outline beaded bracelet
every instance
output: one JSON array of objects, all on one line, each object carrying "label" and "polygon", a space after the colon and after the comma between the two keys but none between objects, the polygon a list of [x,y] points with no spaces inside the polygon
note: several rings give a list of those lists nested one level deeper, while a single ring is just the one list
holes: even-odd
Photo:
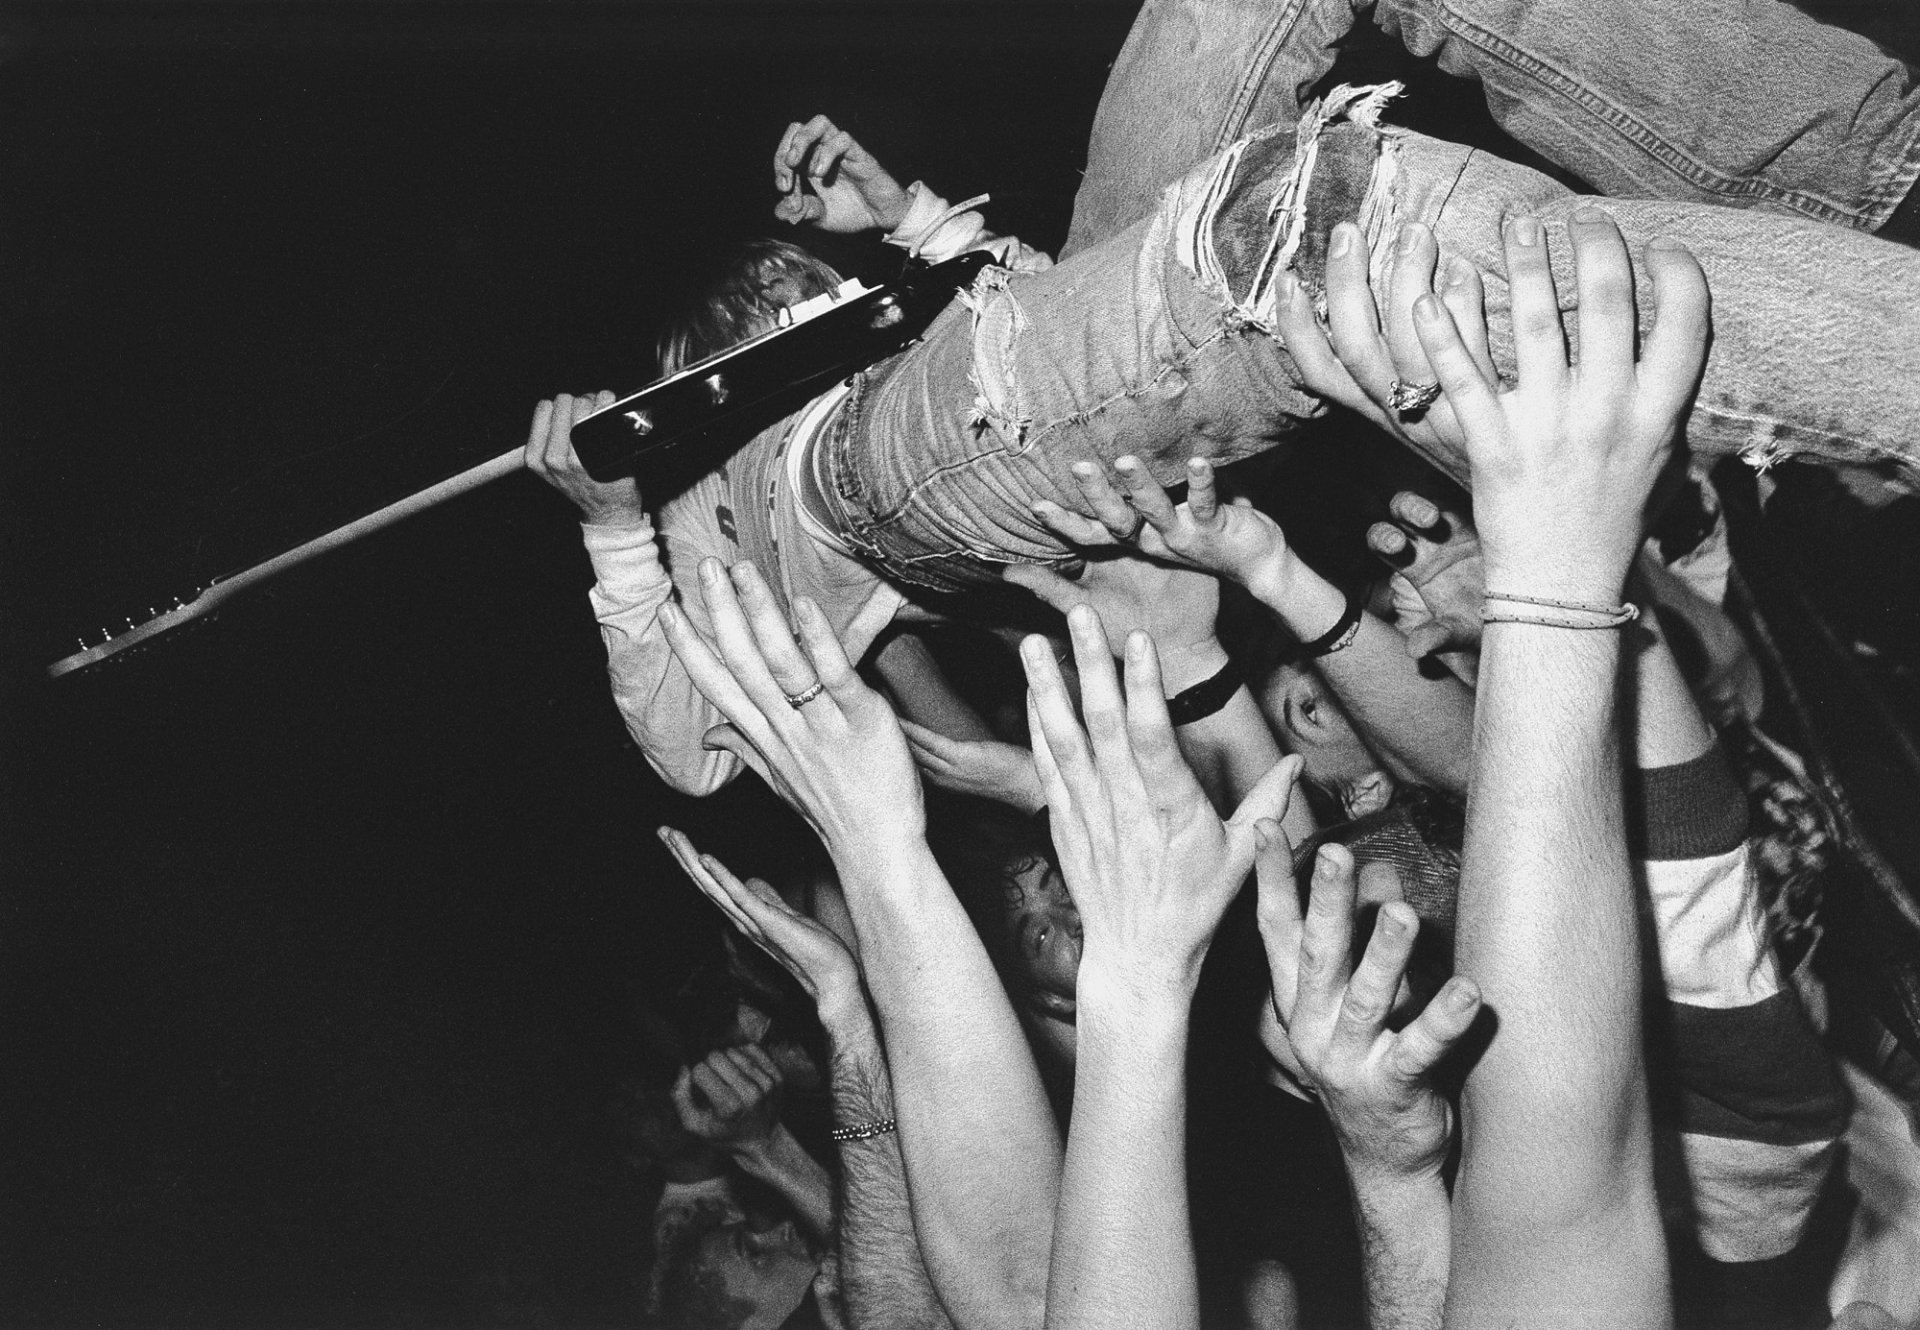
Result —
[{"label": "beaded bracelet", "polygon": [[830,1136],[833,1141],[843,1143],[864,1140],[894,1132],[896,1128],[896,1122],[894,1118],[890,1117],[847,1127],[835,1127],[830,1132]]},{"label": "beaded bracelet", "polygon": [[1348,591],[1341,615],[1332,627],[1319,638],[1303,643],[1301,649],[1303,659],[1317,659],[1346,649],[1356,638],[1364,616],[1365,599],[1358,591]]},{"label": "beaded bracelet", "polygon": [[[1581,630],[1601,630],[1619,628],[1636,620],[1640,613],[1638,606],[1630,602],[1620,605],[1526,596],[1488,591],[1480,614],[1483,623],[1509,622]],[[1595,616],[1593,620],[1568,619],[1524,612],[1496,610],[1489,606],[1494,601],[1567,611],[1574,614]]]}]

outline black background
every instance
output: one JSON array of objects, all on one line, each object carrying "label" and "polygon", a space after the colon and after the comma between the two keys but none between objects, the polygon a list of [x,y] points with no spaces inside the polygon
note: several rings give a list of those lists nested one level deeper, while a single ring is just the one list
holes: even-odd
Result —
[{"label": "black background", "polygon": [[655,315],[727,240],[773,227],[769,156],[788,120],[828,112],[908,181],[922,176],[952,199],[991,190],[993,223],[1050,250],[1063,237],[1100,83],[1132,17],[1132,4],[167,3],[0,6],[0,422],[2,819],[0,1321],[9,1325],[608,1324],[632,1322],[647,1199],[620,1160],[612,1088],[634,1059],[635,1023],[714,935],[714,919],[652,840],[657,822],[674,820],[743,869],[777,863],[795,843],[786,817],[750,780],[699,806],[666,794],[628,744],[607,695],[572,510],[521,474],[292,574],[136,658],[49,683],[43,666],[124,621],[518,443],[536,397],[643,383]]}]

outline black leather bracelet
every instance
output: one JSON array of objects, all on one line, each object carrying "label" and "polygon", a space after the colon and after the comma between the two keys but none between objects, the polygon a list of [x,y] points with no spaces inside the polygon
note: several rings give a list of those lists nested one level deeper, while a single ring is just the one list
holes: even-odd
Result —
[{"label": "black leather bracelet", "polygon": [[1349,591],[1342,614],[1330,630],[1320,637],[1302,644],[1302,656],[1308,659],[1324,657],[1347,647],[1356,635],[1365,611],[1364,597],[1357,591]]},{"label": "black leather bracelet", "polygon": [[1230,660],[1214,675],[1166,700],[1171,724],[1177,727],[1193,723],[1216,713],[1222,709],[1244,683],[1239,668]]}]

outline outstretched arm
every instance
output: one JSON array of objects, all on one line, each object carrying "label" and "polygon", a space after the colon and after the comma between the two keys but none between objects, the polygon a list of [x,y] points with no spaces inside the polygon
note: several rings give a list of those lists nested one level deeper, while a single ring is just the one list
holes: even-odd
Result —
[{"label": "outstretched arm", "polygon": [[788,906],[769,885],[754,878],[743,883],[713,857],[700,854],[683,834],[663,827],[660,835],[689,876],[738,928],[799,980],[813,998],[828,1039],[834,1122],[844,1138],[838,1146],[841,1171],[838,1235],[841,1292],[851,1330],[943,1330],[951,1325],[930,1282],[914,1233],[898,1136],[886,1058],[862,990],[859,964],[832,931]]},{"label": "outstretched arm", "polygon": [[[1455,963],[1481,987],[1498,1028],[1463,1092],[1463,1158],[1455,1199],[1449,1325],[1561,1324],[1647,1326],[1670,1323],[1665,1254],[1654,1196],[1639,1006],[1639,935],[1622,816],[1619,692],[1622,646],[1608,616],[1586,607],[1619,605],[1654,485],[1666,462],[1704,357],[1707,293],[1698,265],[1676,245],[1649,248],[1659,312],[1638,364],[1631,275],[1626,250],[1611,220],[1591,209],[1573,224],[1582,312],[1580,362],[1569,365],[1540,228],[1528,217],[1509,224],[1507,254],[1519,358],[1519,386],[1503,393],[1468,349],[1446,307],[1430,294],[1414,303],[1412,325],[1466,437],[1489,587]],[[1426,378],[1425,364],[1401,364],[1404,379]]]},{"label": "outstretched arm", "polygon": [[[611,391],[589,396],[560,395],[537,405],[524,455],[527,468],[571,501],[581,514],[583,539],[597,578],[589,596],[607,654],[609,680],[615,706],[646,759],[669,785],[684,793],[703,796],[736,777],[740,764],[732,754],[702,748],[704,733],[723,719],[694,685],[668,645],[657,620],[660,608],[674,598],[674,587],[660,556],[659,538],[633,478],[604,483],[588,477],[569,439],[573,424],[615,400]],[[689,530],[683,543],[691,550],[700,543]]]},{"label": "outstretched arm", "polygon": [[832,856],[847,898],[891,1064],[900,1140],[921,1247],[943,1303],[961,1327],[1031,1327],[1041,1322],[1062,1152],[1049,1105],[1017,1019],[982,945],[927,847],[920,785],[892,710],[854,674],[818,607],[804,597],[796,603],[799,645],[756,570],[743,563],[732,574],[710,559],[699,570],[703,594],[713,616],[717,654],[673,606],[662,611],[666,632],[691,676],[731,723],[709,737],[750,764],[815,827]]},{"label": "outstretched arm", "polygon": [[1185,1176],[1185,1050],[1190,1007],[1204,955],[1222,916],[1253,865],[1259,821],[1275,836],[1300,763],[1292,758],[1268,772],[1229,821],[1222,823],[1181,757],[1169,724],[1154,643],[1139,631],[1126,640],[1124,697],[1100,619],[1083,605],[1069,614],[1087,729],[1076,720],[1054,656],[1042,637],[1023,643],[1036,747],[1063,874],[1080,912],[1085,937],[1076,990],[1078,1043],[1074,1104],[1047,1301],[1048,1329],[1134,1325],[1169,1330],[1198,1326],[1199,1308]]},{"label": "outstretched arm", "polygon": [[1452,1108],[1430,1081],[1432,1070],[1469,1029],[1479,1010],[1479,994],[1470,981],[1456,975],[1413,1020],[1396,1029],[1394,1017],[1419,924],[1415,913],[1401,901],[1383,905],[1359,967],[1350,964],[1357,894],[1353,856],[1343,845],[1322,846],[1315,860],[1308,910],[1302,916],[1289,848],[1270,840],[1258,858],[1259,925],[1269,958],[1273,1004],[1282,1032],[1268,1047],[1280,1064],[1298,1069],[1328,1111],[1348,1173],[1362,1248],[1364,1288],[1370,1330],[1437,1330],[1442,1321],[1451,1252],[1449,1202],[1442,1171],[1452,1137]]}]

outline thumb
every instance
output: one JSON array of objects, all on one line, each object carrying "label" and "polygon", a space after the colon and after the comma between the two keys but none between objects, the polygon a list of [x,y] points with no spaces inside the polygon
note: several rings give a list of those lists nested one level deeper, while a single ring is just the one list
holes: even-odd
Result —
[{"label": "thumb", "polygon": [[1296,999],[1298,975],[1297,966],[1302,914],[1294,871],[1293,848],[1277,822],[1264,819],[1254,826],[1259,842],[1255,863],[1257,894],[1256,921],[1267,955],[1275,1013],[1284,1023],[1290,1019]]},{"label": "thumb", "polygon": [[1432,620],[1415,628],[1407,635],[1406,648],[1407,654],[1414,659],[1421,659],[1449,647],[1452,634],[1446,625],[1436,620]]},{"label": "thumb", "polygon": [[702,738],[702,747],[711,751],[724,751],[732,754],[760,776],[770,787],[774,787],[771,770],[764,757],[756,747],[729,722],[711,727]]},{"label": "thumb", "polygon": [[[1275,764],[1244,798],[1229,820],[1229,826],[1257,832],[1258,823],[1269,820],[1278,823],[1286,817],[1303,764],[1299,755],[1290,755]],[[1284,834],[1279,839],[1285,843]]]}]

